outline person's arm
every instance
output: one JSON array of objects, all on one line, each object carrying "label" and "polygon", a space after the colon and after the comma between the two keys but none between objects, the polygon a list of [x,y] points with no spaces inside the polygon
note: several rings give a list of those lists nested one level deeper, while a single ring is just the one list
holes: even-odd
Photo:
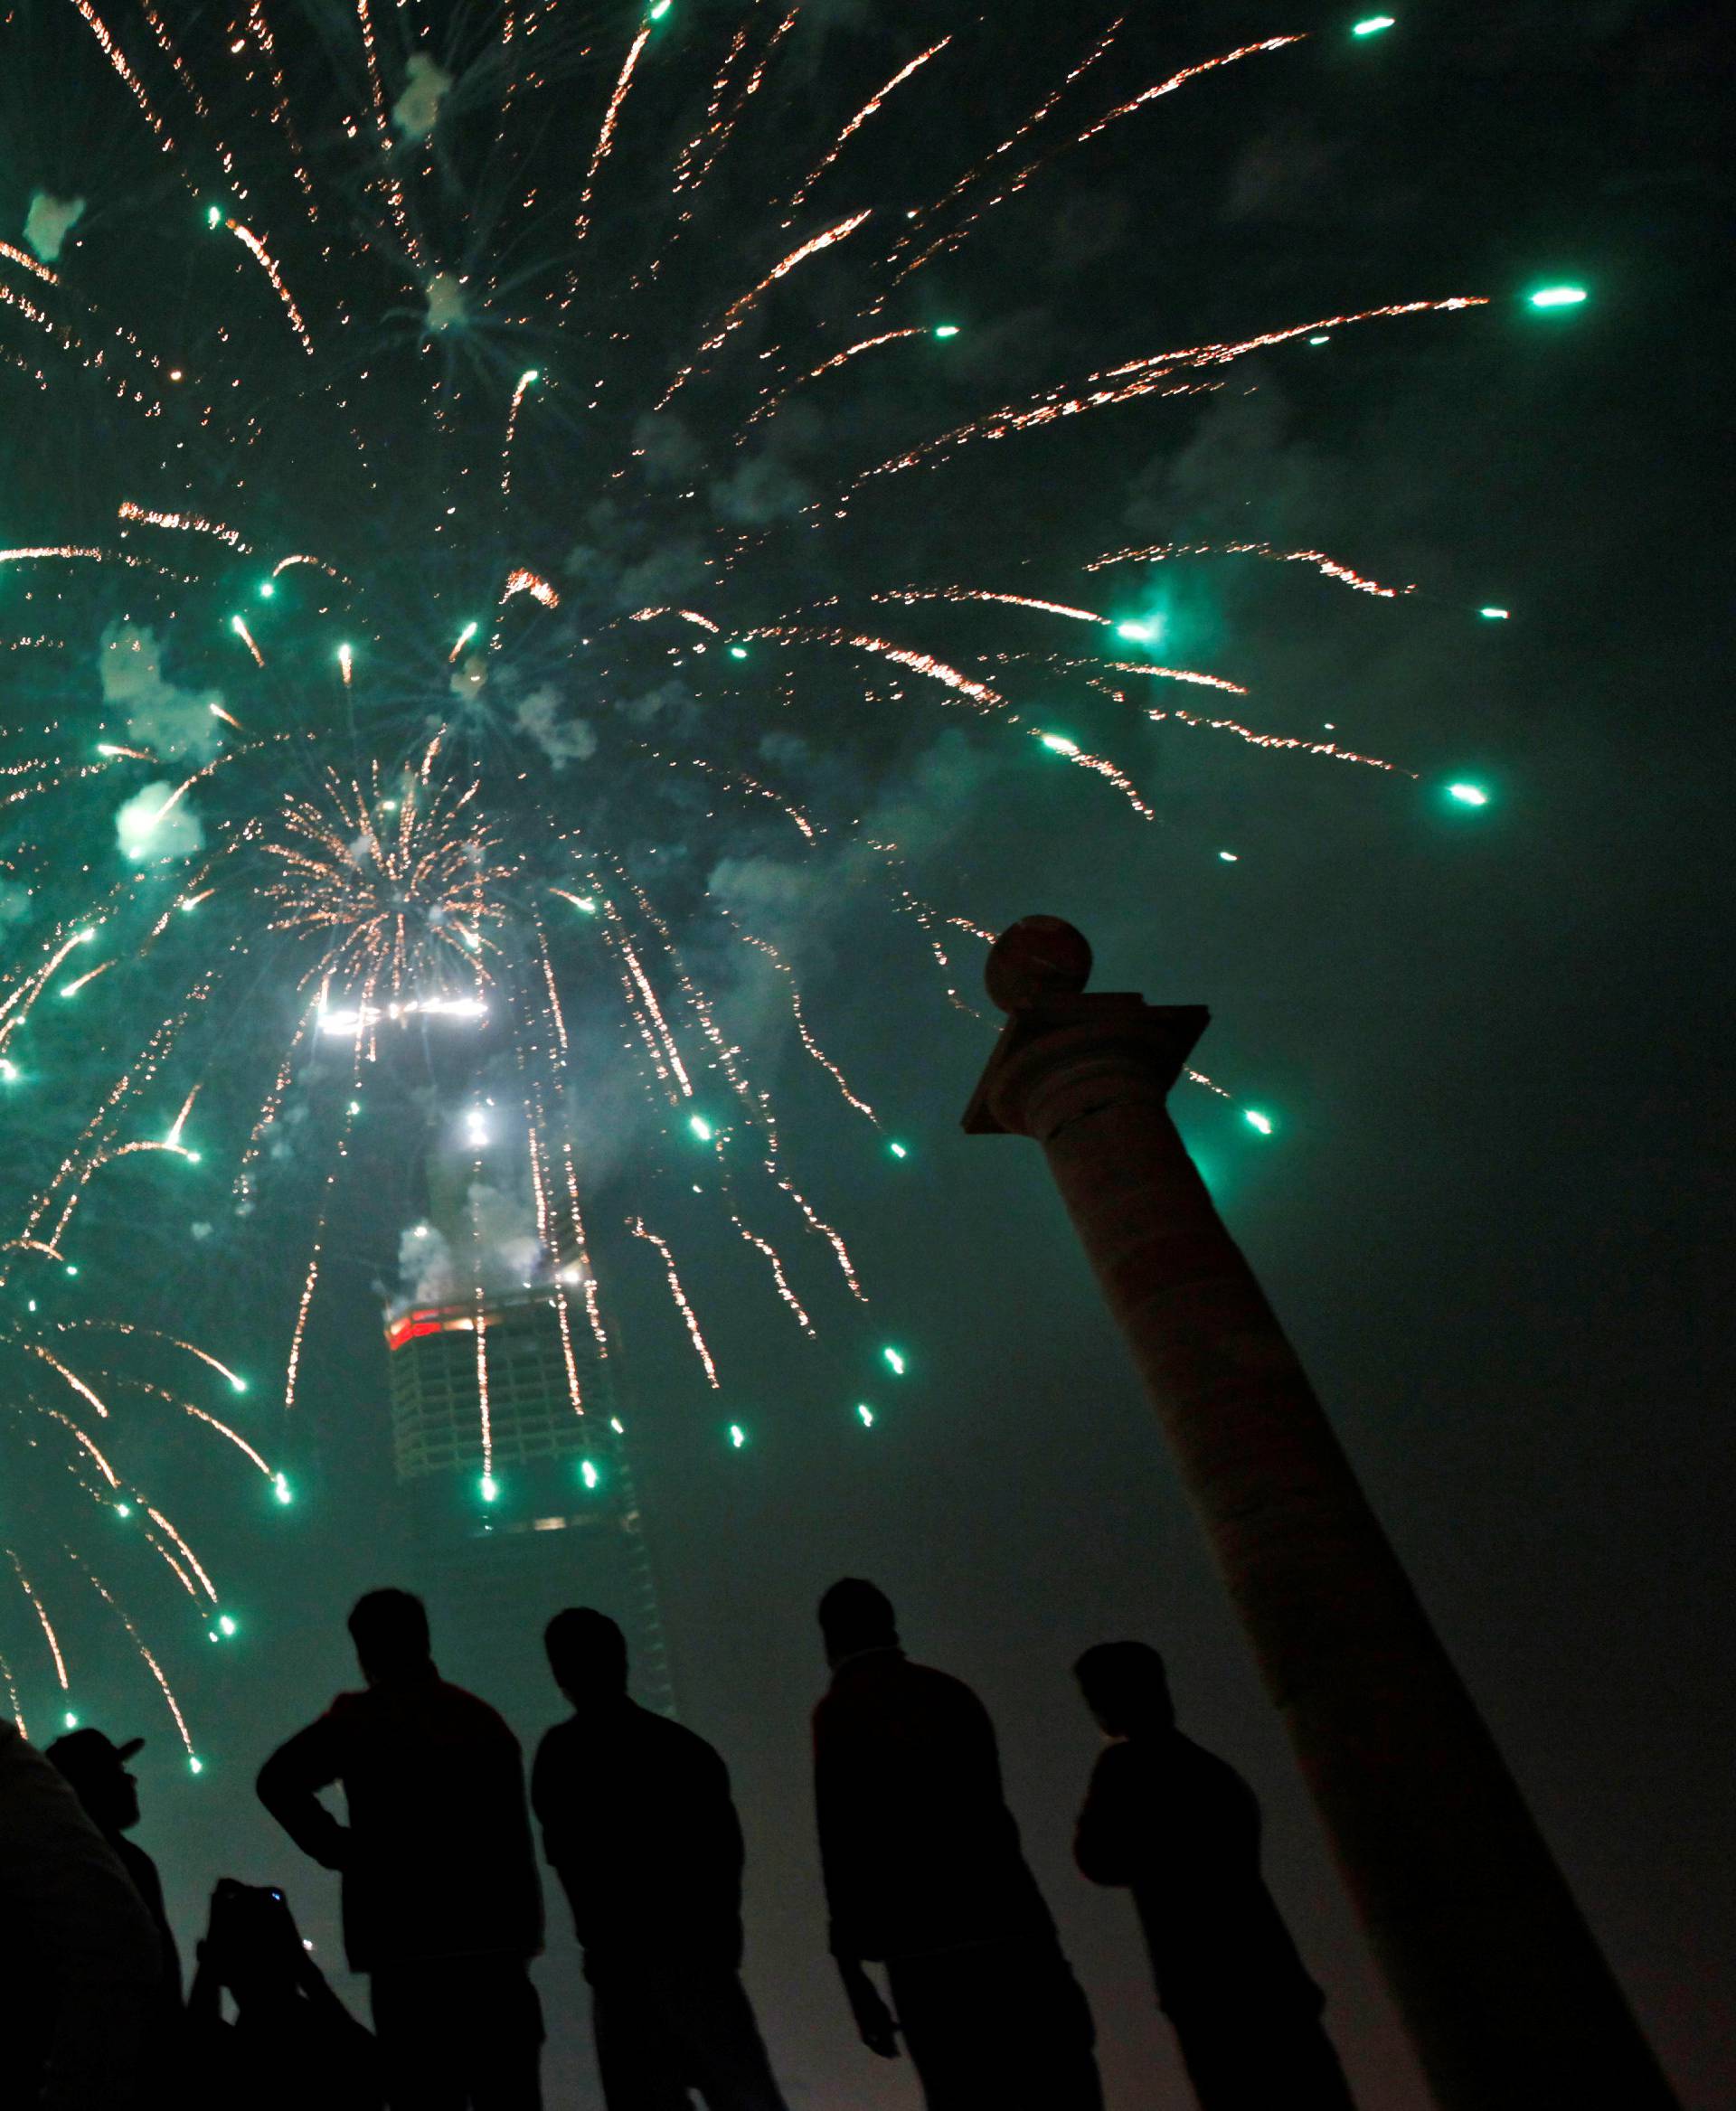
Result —
[{"label": "person's arm", "polygon": [[305,1853],[328,1870],[342,1871],[350,1860],[352,1833],[320,1801],[318,1791],[337,1782],[344,1771],[344,1738],[330,1711],[281,1745],[261,1767],[256,1790],[265,1807]]},{"label": "person's arm", "polygon": [[1097,1762],[1077,1824],[1074,1842],[1074,1859],[1080,1871],[1090,1882],[1106,1886],[1125,1886],[1131,1882],[1134,1859],[1133,1820],[1127,1774],[1125,1748],[1112,1747],[1103,1752]]}]

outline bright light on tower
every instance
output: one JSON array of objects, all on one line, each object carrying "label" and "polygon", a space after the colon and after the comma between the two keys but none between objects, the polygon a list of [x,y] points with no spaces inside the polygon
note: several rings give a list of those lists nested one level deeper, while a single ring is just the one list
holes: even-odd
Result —
[{"label": "bright light on tower", "polygon": [[286,1475],[279,1472],[273,1475],[273,1491],[276,1501],[282,1505],[288,1506],[293,1501],[293,1494]]},{"label": "bright light on tower", "polygon": [[1478,786],[1467,782],[1457,782],[1447,787],[1448,796],[1456,802],[1467,806],[1480,807],[1488,804],[1488,794]]},{"label": "bright light on tower", "polygon": [[1581,305],[1588,297],[1587,288],[1577,285],[1562,284],[1537,289],[1528,296],[1529,305],[1536,309],[1546,310]]},{"label": "bright light on tower", "polygon": [[1273,1133],[1274,1124],[1270,1117],[1258,1110],[1247,1109],[1244,1113],[1244,1120],[1262,1136],[1269,1136]]},{"label": "bright light on tower", "polygon": [[869,1404],[859,1402],[856,1407],[857,1417],[864,1428],[873,1428],[876,1419],[875,1412]]},{"label": "bright light on tower", "polygon": [[901,1160],[907,1158],[909,1154],[907,1146],[896,1141],[889,1142],[888,1148],[889,1154]]},{"label": "bright light on tower", "polygon": [[712,1142],[715,1133],[712,1125],[702,1116],[696,1114],[689,1117],[688,1127],[697,1140],[705,1143]]},{"label": "bright light on tower", "polygon": [[238,1624],[231,1615],[223,1614],[219,1616],[218,1626],[222,1634],[226,1637],[232,1637],[238,1633]]},{"label": "bright light on tower", "polygon": [[1364,38],[1376,34],[1395,26],[1395,18],[1390,15],[1379,14],[1362,19],[1353,25],[1352,33],[1354,37]]},{"label": "bright light on tower", "polygon": [[882,1358],[894,1375],[904,1376],[908,1368],[904,1355],[894,1347],[886,1346],[882,1349]]},{"label": "bright light on tower", "polygon": [[731,1447],[739,1450],[744,1447],[747,1440],[746,1432],[741,1424],[733,1422],[728,1426],[728,1436]]},{"label": "bright light on tower", "polygon": [[599,1484],[600,1476],[597,1467],[591,1460],[586,1459],[580,1464],[580,1478],[587,1490],[595,1490]]},{"label": "bright light on tower", "polygon": [[481,1477],[479,1485],[482,1500],[490,1504],[496,1501],[499,1492],[497,1484],[493,1475],[485,1473]]},{"label": "bright light on tower", "polygon": [[1064,736],[1046,733],[1040,736],[1042,744],[1053,752],[1065,756],[1077,756],[1080,751],[1077,743]]},{"label": "bright light on tower", "polygon": [[1481,617],[1487,620],[1507,620],[1511,612],[1505,608],[1491,605],[1480,607],[1478,613]]},{"label": "bright light on tower", "polygon": [[1125,621],[1116,625],[1116,635],[1125,640],[1142,643],[1150,642],[1156,633],[1150,624],[1134,621]]},{"label": "bright light on tower", "polygon": [[935,327],[932,334],[939,340],[948,340],[958,335],[961,326],[950,325],[942,325]]}]

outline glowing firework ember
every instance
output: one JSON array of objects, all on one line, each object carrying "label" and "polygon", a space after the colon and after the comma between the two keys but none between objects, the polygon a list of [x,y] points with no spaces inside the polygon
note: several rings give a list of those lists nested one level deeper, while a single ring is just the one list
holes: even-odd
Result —
[{"label": "glowing firework ember", "polygon": [[[126,1218],[128,1180],[203,1182],[185,1252],[293,1251],[295,1284],[273,1348],[284,1409],[302,1399],[323,1287],[362,1220],[387,1238],[429,1213],[408,1194],[443,1152],[460,1202],[403,1256],[404,1290],[449,1304],[533,1286],[609,1355],[603,1276],[656,1289],[706,1392],[731,1398],[739,1343],[717,1308],[745,1301],[801,1340],[847,1326],[863,1363],[903,1376],[905,1355],[860,1334],[868,1291],[823,1191],[841,1156],[894,1170],[897,1077],[863,1078],[810,987],[823,915],[881,913],[956,1007],[984,926],[924,900],[877,813],[909,806],[910,743],[945,737],[983,767],[1044,771],[1038,796],[1152,822],[1164,744],[1194,735],[1279,771],[1328,759],[1408,771],[1286,728],[1163,706],[1202,687],[1244,698],[1235,667],[1198,666],[1128,595],[1134,568],[1253,558],[1302,568],[1391,620],[1409,590],[1315,546],[1169,542],[1107,551],[1113,523],[1064,553],[1016,550],[1017,488],[1099,411],[1175,418],[1256,358],[1437,327],[1480,297],[1401,286],[1382,306],[1286,316],[1234,341],[1108,343],[1075,371],[961,365],[984,341],[971,245],[1113,133],[1161,154],[1165,113],[1224,79],[1282,66],[1297,37],[1149,60],[1122,21],[1099,31],[1008,135],[977,128],[973,84],[995,56],[991,18],[908,43],[860,79],[817,86],[799,6],[684,22],[680,10],[478,9],[333,11],[315,68],[261,9],[108,15],[76,0],[60,33],[21,10],[0,20],[0,118],[26,178],[40,72],[72,79],[116,143],[66,200],[43,170],[24,247],[0,241],[0,403],[20,457],[5,574],[19,679],[0,749],[0,1075],[8,1107],[38,1107],[5,1164],[19,1253],[45,1267]],[[918,531],[959,474],[1000,479],[999,501],[968,500],[945,573],[924,567]],[[95,1406],[71,1382],[48,1427],[89,1498],[113,1510],[122,1490],[66,1419]],[[871,145],[901,123],[934,159],[879,194]],[[474,1487],[498,1503],[481,1319]],[[163,1559],[201,1597],[203,1572],[164,1525]],[[52,436],[71,429],[83,467],[61,479]],[[804,1090],[771,1095],[785,1036]]]}]

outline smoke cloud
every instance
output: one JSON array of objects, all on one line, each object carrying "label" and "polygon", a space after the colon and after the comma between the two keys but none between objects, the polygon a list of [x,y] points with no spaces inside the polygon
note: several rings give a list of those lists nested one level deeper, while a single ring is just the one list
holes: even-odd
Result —
[{"label": "smoke cloud", "polygon": [[473,1296],[479,1286],[486,1296],[518,1292],[535,1283],[544,1271],[544,1257],[529,1201],[486,1182],[472,1182],[466,1190],[467,1222],[450,1239],[439,1227],[425,1221],[401,1230],[399,1242],[400,1292],[390,1306],[393,1317],[416,1305],[449,1304]]},{"label": "smoke cloud", "polygon": [[429,280],[426,287],[427,329],[429,334],[438,334],[463,325],[467,319],[467,309],[463,289],[456,274],[439,272]]},{"label": "smoke cloud", "polygon": [[60,259],[66,238],[85,211],[86,202],[82,197],[63,201],[38,189],[33,195],[24,226],[24,239],[41,262],[52,265]]},{"label": "smoke cloud", "polygon": [[411,54],[407,62],[405,88],[392,110],[392,120],[406,139],[418,142],[427,139],[434,129],[443,99],[453,84],[453,80],[428,52],[418,52]]},{"label": "smoke cloud", "polygon": [[127,740],[167,760],[209,760],[218,750],[222,733],[211,707],[222,702],[220,691],[184,692],[163,675],[160,650],[153,629],[122,622],[104,631],[98,662],[104,702],[125,713]]},{"label": "smoke cloud", "polygon": [[560,719],[559,700],[552,689],[542,685],[524,697],[517,705],[516,721],[519,730],[536,744],[558,772],[570,762],[586,762],[597,752],[598,738],[588,721],[580,718]]},{"label": "smoke cloud", "polygon": [[148,784],[121,806],[116,816],[117,838],[123,855],[133,864],[159,863],[193,857],[203,847],[204,834],[201,821],[184,799],[169,807],[176,788],[173,783],[159,781]]}]

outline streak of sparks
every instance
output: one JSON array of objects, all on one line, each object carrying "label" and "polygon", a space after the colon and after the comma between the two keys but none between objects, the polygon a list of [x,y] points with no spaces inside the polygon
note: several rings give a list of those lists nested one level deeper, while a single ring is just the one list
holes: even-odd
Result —
[{"label": "streak of sparks", "polygon": [[1230,718],[1203,718],[1174,707],[1170,711],[1150,710],[1146,714],[1154,723],[1171,719],[1187,726],[1228,732],[1258,748],[1274,751],[1296,751],[1372,768],[1382,772],[1417,779],[1420,774],[1390,760],[1357,752],[1335,742],[1314,740],[1259,731]]},{"label": "streak of sparks", "polygon": [[499,605],[503,607],[516,596],[527,594],[544,608],[552,610],[560,606],[560,596],[550,582],[526,569],[520,568],[509,572],[505,581]]},{"label": "streak of sparks", "polygon": [[61,1688],[63,1692],[69,1689],[69,1680],[64,1658],[57,1635],[39,1596],[14,1550],[8,1547],[5,1551],[22,1589],[35,1613],[46,1639]]},{"label": "streak of sparks", "polygon": [[828,152],[802,182],[788,201],[790,212],[797,210],[817,181],[836,160],[854,133],[881,108],[895,90],[951,42],[950,33],[907,61],[877,90],[846,123]]},{"label": "streak of sparks", "polygon": [[[197,514],[148,508],[130,500],[122,500],[118,507],[118,517],[125,521],[154,526],[171,531],[205,534],[222,542],[241,553],[247,553],[251,547],[237,530]],[[71,552],[51,552],[54,554],[75,554]],[[96,551],[78,553],[98,555]]]},{"label": "streak of sparks", "polygon": [[1282,551],[1265,542],[1244,541],[1222,542],[1165,543],[1144,547],[1131,547],[1106,553],[1088,562],[1081,568],[1090,574],[1122,562],[1156,562],[1180,556],[1217,553],[1257,555],[1276,561],[1310,564],[1326,577],[1362,592],[1390,599],[1417,591],[1414,583],[1397,588],[1382,585],[1326,553],[1314,549]]},{"label": "streak of sparks", "polygon": [[636,1236],[650,1243],[657,1251],[665,1266],[666,1280],[673,1298],[683,1318],[694,1350],[705,1371],[709,1383],[713,1390],[721,1389],[715,1365],[692,1306],[682,1286],[673,1258],[666,1241],[647,1228],[640,1217],[627,1219],[627,1229]]},{"label": "streak of sparks", "polygon": [[741,327],[767,290],[804,261],[842,241],[872,217],[873,208],[864,208],[799,244],[727,309],[715,333],[702,342],[692,362],[678,371],[654,409],[660,412],[698,369],[700,362],[722,346],[729,335]]},{"label": "streak of sparks", "polygon": [[96,37],[111,66],[131,92],[142,114],[160,143],[160,150],[167,153],[173,146],[172,138],[152,105],[142,83],[110,32],[90,0],[73,0],[73,4]]},{"label": "streak of sparks", "polygon": [[260,238],[243,223],[230,217],[224,223],[259,264],[283,305],[291,325],[306,353],[311,357],[315,355],[315,345],[303,316],[282,275],[281,269]]},{"label": "streak of sparks", "polygon": [[731,1216],[731,1220],[743,1239],[765,1255],[771,1269],[778,1295],[792,1313],[802,1330],[811,1337],[816,1336],[816,1330],[807,1313],[788,1282],[779,1257],[770,1242],[750,1230],[739,1216]]},{"label": "streak of sparks", "polygon": [[134,1623],[92,1570],[79,1563],[88,1579],[121,1622],[140,1657],[150,1670],[164,1696],[190,1762],[197,1766],[195,1751],[184,1717],[168,1680],[156,1658],[144,1640]]},{"label": "streak of sparks", "polygon": [[575,236],[582,241],[589,229],[589,209],[598,172],[611,149],[622,107],[630,88],[635,71],[651,33],[651,24],[643,22],[627,54],[609,101],[582,187],[574,228]]}]

